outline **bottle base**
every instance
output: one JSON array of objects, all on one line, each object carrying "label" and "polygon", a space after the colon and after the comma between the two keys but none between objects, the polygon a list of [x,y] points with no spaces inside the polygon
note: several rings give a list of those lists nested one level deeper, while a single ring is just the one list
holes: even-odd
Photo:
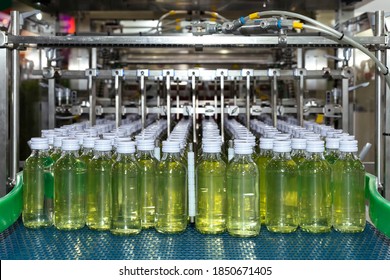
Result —
[{"label": "bottle base", "polygon": [[224,228],[200,228],[196,227],[196,229],[199,233],[204,234],[211,234],[209,235],[217,234],[221,234],[225,232],[227,230]]},{"label": "bottle base", "polygon": [[128,235],[136,235],[140,233],[141,231],[141,229],[110,229],[110,232],[115,235],[123,236]]},{"label": "bottle base", "polygon": [[185,228],[179,227],[181,228],[167,227],[155,227],[156,231],[160,233],[167,234],[179,234],[184,232],[185,230],[186,232],[186,226]]},{"label": "bottle base", "polygon": [[297,230],[297,226],[267,226],[267,230],[271,232],[278,233],[291,233],[296,231]]},{"label": "bottle base", "polygon": [[237,237],[255,237],[259,235],[260,233],[260,231],[253,231],[235,230],[230,230],[228,229],[227,231],[229,235]]},{"label": "bottle base", "polygon": [[56,224],[54,225],[56,229],[61,230],[67,231],[70,230],[76,230],[81,229],[86,225],[84,224],[68,224],[58,225]]},{"label": "bottle base", "polygon": [[302,231],[310,233],[326,233],[331,231],[331,226],[303,226],[301,225],[300,227]]},{"label": "bottle base", "polygon": [[343,233],[359,233],[364,231],[365,227],[357,226],[334,226],[335,231]]}]

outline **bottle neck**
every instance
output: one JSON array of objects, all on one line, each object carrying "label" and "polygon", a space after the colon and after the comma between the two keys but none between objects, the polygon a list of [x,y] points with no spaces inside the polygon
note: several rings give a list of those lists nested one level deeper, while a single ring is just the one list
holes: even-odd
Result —
[{"label": "bottle neck", "polygon": [[62,156],[68,156],[79,157],[79,150],[74,150],[70,151],[62,151]]},{"label": "bottle neck", "polygon": [[234,157],[235,160],[242,161],[248,161],[253,162],[252,155],[253,154],[238,154],[236,153]]},{"label": "bottle neck", "polygon": [[166,152],[163,152],[163,155],[162,160],[181,160],[182,156],[180,152],[173,153],[169,152],[170,153]]},{"label": "bottle neck", "polygon": [[48,149],[42,150],[34,149],[36,150],[32,150],[32,156],[40,157],[44,157],[49,156],[49,151]]},{"label": "bottle neck", "polygon": [[289,152],[278,152],[274,151],[274,158],[277,159],[289,159],[287,160],[291,159],[291,153]]},{"label": "bottle neck", "polygon": [[351,159],[355,160],[358,159],[356,152],[344,152],[340,151],[340,158],[343,159]]},{"label": "bottle neck", "polygon": [[206,160],[216,160],[216,161],[221,159],[221,153],[215,152],[216,153],[212,152],[204,152],[203,154],[203,158]]},{"label": "bottle neck", "polygon": [[272,156],[273,154],[273,153],[272,149],[260,149],[259,155],[262,156]]},{"label": "bottle neck", "polygon": [[307,159],[316,160],[324,160],[324,156],[322,152],[307,152]]},{"label": "bottle neck", "polygon": [[335,148],[326,148],[326,153],[340,153],[339,149]]},{"label": "bottle neck", "polygon": [[153,157],[154,157],[154,150],[138,150],[137,156],[140,158]]},{"label": "bottle neck", "polygon": [[106,157],[108,157],[106,158],[111,157],[112,153],[111,151],[96,151],[95,149],[94,153],[94,157],[102,158]]},{"label": "bottle neck", "polygon": [[117,153],[117,161],[126,160],[135,160],[135,158],[134,153]]},{"label": "bottle neck", "polygon": [[95,152],[94,151],[94,149],[92,148],[88,148],[84,147],[82,150],[82,154],[87,154]]}]

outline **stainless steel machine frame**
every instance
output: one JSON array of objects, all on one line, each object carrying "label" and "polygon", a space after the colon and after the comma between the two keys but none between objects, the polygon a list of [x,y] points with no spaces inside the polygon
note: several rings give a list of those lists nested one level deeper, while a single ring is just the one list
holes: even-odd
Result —
[{"label": "stainless steel machine frame", "polygon": [[[178,70],[174,69],[152,70],[145,69],[131,70],[116,69],[98,71],[96,63],[96,51],[98,47],[175,48],[194,48],[198,50],[205,48],[252,48],[293,47],[299,49],[306,47],[322,48],[327,47],[341,48],[351,47],[329,37],[311,35],[303,33],[285,36],[272,35],[246,36],[223,35],[197,36],[20,36],[19,12],[12,12],[12,30],[10,34],[0,31],[0,69],[4,69],[0,73],[0,197],[6,195],[6,181],[14,183],[19,167],[18,157],[19,121],[19,83],[20,79],[19,62],[19,50],[26,47],[35,48],[70,48],[75,47],[92,48],[92,62],[89,69],[82,71],[48,68],[33,72],[35,78],[45,78],[49,80],[49,112],[54,113],[54,75],[70,79],[88,79],[90,108],[73,108],[80,113],[89,113],[91,123],[94,124],[96,119],[96,79],[114,79],[116,92],[116,108],[99,108],[100,112],[107,112],[116,114],[116,124],[120,125],[120,114],[133,113],[140,113],[143,125],[147,113],[166,113],[169,127],[171,114],[184,114],[192,108],[192,114],[205,114],[206,110],[197,100],[191,99],[195,105],[190,108],[183,106],[172,107],[168,97],[166,107],[161,108],[158,101],[157,107],[147,107],[145,100],[145,81],[150,80],[157,80],[165,82],[167,97],[171,95],[171,82],[185,81],[191,84],[191,89],[195,92],[197,81],[207,80],[218,80],[220,87],[220,108],[217,108],[217,99],[215,95],[215,114],[230,113],[229,108],[224,108],[224,82],[236,79],[245,80],[247,85],[247,94],[239,111],[247,116],[258,114],[258,108],[251,107],[249,95],[251,79],[269,81],[272,86],[271,108],[264,108],[262,113],[272,113],[274,123],[281,108],[276,107],[277,89],[276,84],[278,79],[291,79],[296,81],[298,86],[297,108],[283,108],[288,113],[296,113],[301,125],[303,121],[303,104],[304,78],[322,78],[330,76],[336,79],[342,79],[342,128],[348,132],[350,119],[349,114],[348,81],[352,74],[351,68],[347,68],[335,70],[311,71],[302,68],[291,70],[270,69],[264,70],[243,69],[239,70],[220,69],[212,70]],[[378,70],[376,76],[376,134],[375,169],[379,185],[383,184],[386,198],[390,200],[390,184],[386,188],[386,178],[390,178],[390,157],[390,139],[384,136],[390,121],[390,114],[384,110],[384,105],[390,106],[390,92]],[[375,36],[355,37],[356,41],[376,52],[376,56],[390,67],[388,52],[390,48],[388,37],[384,30],[384,12],[376,12]],[[140,81],[141,89],[141,108],[127,108],[122,106],[120,84],[123,79]],[[50,118],[49,125],[54,127],[54,119]],[[11,87],[11,97],[8,101],[9,91],[9,80]],[[10,102],[10,118],[8,118],[8,102]],[[7,154],[9,144],[11,154]],[[221,117],[221,126],[225,125]]]}]

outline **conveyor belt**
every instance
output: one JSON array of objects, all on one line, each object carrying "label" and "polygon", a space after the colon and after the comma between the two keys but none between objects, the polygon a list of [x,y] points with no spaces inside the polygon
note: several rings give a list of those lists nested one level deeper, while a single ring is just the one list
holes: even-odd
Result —
[{"label": "conveyor belt", "polygon": [[259,237],[246,239],[229,236],[227,233],[216,236],[201,235],[191,225],[184,234],[176,235],[164,235],[151,230],[142,231],[139,235],[128,237],[119,237],[106,232],[91,231],[86,228],[76,231],[59,231],[53,228],[34,230],[25,229],[20,219],[0,235],[0,259],[139,259],[244,259],[390,259],[390,239],[375,229],[371,224],[367,224],[365,232],[356,234],[342,234],[334,231],[330,233],[317,235],[305,233],[299,230],[291,234],[278,234],[270,233],[263,227]]}]

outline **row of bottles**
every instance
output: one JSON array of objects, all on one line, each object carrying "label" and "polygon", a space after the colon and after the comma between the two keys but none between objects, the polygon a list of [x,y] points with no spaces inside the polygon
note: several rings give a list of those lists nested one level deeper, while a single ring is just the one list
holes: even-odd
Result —
[{"label": "row of bottles", "polygon": [[[260,144],[256,146],[256,136],[235,120],[226,120],[226,135],[234,145],[234,157],[228,162],[226,153],[228,141],[223,142],[217,124],[210,118],[202,122],[201,154],[197,155],[195,176],[196,180],[196,206],[195,227],[200,233],[213,234],[226,232],[235,236],[256,236],[260,233],[261,224],[265,224],[268,230],[275,232],[293,232],[299,227],[308,232],[326,232],[332,228],[344,232],[357,232],[363,230],[365,225],[364,192],[364,168],[356,156],[357,142],[352,137],[334,129],[315,126],[303,129],[297,126],[280,122],[278,126],[282,131],[253,119],[251,128],[260,138]],[[60,229],[76,229],[85,226],[97,230],[110,230],[115,234],[137,234],[144,228],[154,227],[160,233],[180,233],[186,229],[188,221],[188,207],[190,168],[186,155],[191,149],[187,143],[190,136],[192,121],[183,118],[175,127],[166,141],[161,142],[163,155],[160,161],[156,157],[155,141],[166,127],[164,122],[150,126],[132,139],[128,133],[102,132],[103,139],[91,135],[91,128],[85,128],[71,136],[56,135],[53,139],[53,149],[50,157],[49,151],[49,138],[33,138],[30,143],[33,153],[27,161],[24,172],[25,196],[23,219],[26,227],[49,226],[52,218],[55,226]],[[41,167],[39,172],[30,170],[38,161]],[[314,132],[314,128],[321,132],[326,130],[325,144],[321,133]],[[58,151],[61,146],[60,159],[54,157]],[[34,189],[34,185],[45,186]],[[136,132],[135,125],[129,125]]]}]

